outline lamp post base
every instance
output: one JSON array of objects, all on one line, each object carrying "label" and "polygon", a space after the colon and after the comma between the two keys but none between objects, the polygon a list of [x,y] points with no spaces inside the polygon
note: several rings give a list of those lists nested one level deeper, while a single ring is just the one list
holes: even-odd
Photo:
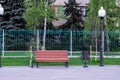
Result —
[{"label": "lamp post base", "polygon": [[98,66],[102,67],[105,65],[101,64]]},{"label": "lamp post base", "polygon": [[85,68],[88,68],[88,66],[86,65],[82,66]]}]

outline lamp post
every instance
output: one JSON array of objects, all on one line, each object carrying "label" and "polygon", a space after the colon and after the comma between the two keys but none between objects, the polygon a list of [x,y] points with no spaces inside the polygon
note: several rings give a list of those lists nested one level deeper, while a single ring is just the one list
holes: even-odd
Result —
[{"label": "lamp post", "polygon": [[[4,13],[4,9],[0,3],[0,16],[1,18]],[[2,54],[0,49],[0,68],[1,66],[1,54]],[[1,24],[0,26],[1,28]],[[2,48],[2,45],[1,46]]]},{"label": "lamp post", "polygon": [[101,34],[100,39],[101,39],[100,44],[100,64],[98,65],[103,66],[104,66],[103,61],[103,51],[104,49],[103,42],[104,44],[103,40],[104,42],[103,37],[103,30],[104,18],[106,14],[106,12],[103,7],[101,7],[98,12],[98,16],[100,17],[100,36]]}]

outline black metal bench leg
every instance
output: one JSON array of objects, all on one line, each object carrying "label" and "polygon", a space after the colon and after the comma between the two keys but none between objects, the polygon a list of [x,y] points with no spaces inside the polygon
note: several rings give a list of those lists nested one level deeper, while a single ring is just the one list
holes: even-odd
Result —
[{"label": "black metal bench leg", "polygon": [[65,65],[68,69],[68,62],[65,62]]},{"label": "black metal bench leg", "polygon": [[33,69],[33,65],[34,65],[32,61],[31,66]]},{"label": "black metal bench leg", "polygon": [[87,68],[88,66],[87,65],[88,61],[86,60],[84,60],[84,66],[82,67]]},{"label": "black metal bench leg", "polygon": [[36,66],[38,69],[38,62],[36,62]]}]

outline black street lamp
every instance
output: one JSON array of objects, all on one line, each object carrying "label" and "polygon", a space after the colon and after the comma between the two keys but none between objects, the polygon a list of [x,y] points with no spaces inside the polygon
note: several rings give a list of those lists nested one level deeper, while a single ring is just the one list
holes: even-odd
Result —
[{"label": "black street lamp", "polygon": [[104,18],[106,14],[106,12],[103,7],[101,7],[98,12],[98,16],[100,17],[100,36],[101,34],[100,38],[101,42],[100,40],[100,64],[98,65],[103,66],[104,66],[103,61],[103,53],[104,49],[103,42],[104,44],[103,40],[104,42],[103,37],[103,30]]},{"label": "black street lamp", "polygon": [[[2,17],[4,13],[4,9],[0,3],[0,17]],[[0,49],[0,51],[0,68],[1,66],[1,56],[2,54]],[[1,28],[1,24],[0,26]],[[2,48],[2,45],[1,46]]]}]

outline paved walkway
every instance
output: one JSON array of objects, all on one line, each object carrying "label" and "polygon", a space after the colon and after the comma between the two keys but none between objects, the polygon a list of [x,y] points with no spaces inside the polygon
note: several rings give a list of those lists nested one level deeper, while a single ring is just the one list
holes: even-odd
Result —
[{"label": "paved walkway", "polygon": [[2,66],[4,67],[0,68],[0,80],[120,80],[120,65],[115,65],[117,66],[106,66],[102,67],[96,66],[89,66],[88,68],[84,68],[81,66],[70,66],[67,68],[63,66],[40,66],[39,68],[33,67],[35,68],[25,67],[8,67]]}]

